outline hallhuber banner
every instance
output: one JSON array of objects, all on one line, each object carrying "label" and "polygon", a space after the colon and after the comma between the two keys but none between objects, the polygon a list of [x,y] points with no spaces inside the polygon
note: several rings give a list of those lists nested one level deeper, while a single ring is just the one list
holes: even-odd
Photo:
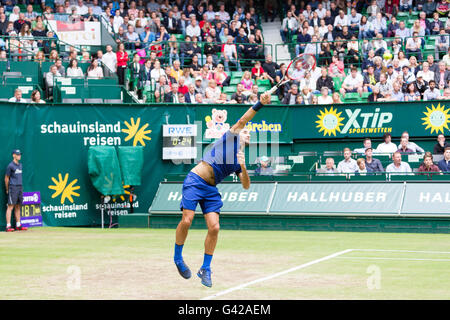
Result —
[{"label": "hallhuber banner", "polygon": [[[218,190],[222,197],[223,205],[220,213],[250,214],[255,213],[266,213],[270,202],[270,195],[272,194],[274,183],[268,183],[252,184],[248,190],[243,189],[240,184],[234,183],[223,183],[218,185]],[[180,205],[182,194],[182,183],[161,183],[152,205],[149,211],[153,213],[180,213]],[[196,212],[202,212],[199,205]]]},{"label": "hallhuber banner", "polygon": [[406,190],[402,212],[405,214],[423,214],[432,213],[436,215],[443,215],[450,216],[450,183],[438,183],[436,184],[408,184]]}]

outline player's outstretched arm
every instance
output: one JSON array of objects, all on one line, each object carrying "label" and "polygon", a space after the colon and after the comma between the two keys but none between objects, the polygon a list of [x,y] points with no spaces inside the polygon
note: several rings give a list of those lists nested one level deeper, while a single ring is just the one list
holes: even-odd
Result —
[{"label": "player's outstretched arm", "polygon": [[231,127],[230,131],[235,134],[239,133],[246,125],[249,121],[253,119],[259,109],[264,105],[265,105],[269,104],[271,100],[271,96],[270,93],[266,92],[261,95],[260,100],[256,104],[249,108],[241,118]]}]

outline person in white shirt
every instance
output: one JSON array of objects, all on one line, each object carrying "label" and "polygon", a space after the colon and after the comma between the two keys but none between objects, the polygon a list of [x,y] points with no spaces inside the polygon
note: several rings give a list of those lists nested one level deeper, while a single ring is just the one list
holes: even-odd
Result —
[{"label": "person in white shirt", "polygon": [[50,68],[49,72],[47,73],[45,78],[46,80],[46,84],[48,88],[53,88],[54,84],[54,78],[57,77],[61,77],[61,75],[57,70],[57,69],[56,65],[52,65]]},{"label": "person in white shirt", "polygon": [[318,104],[331,104],[333,103],[333,99],[332,98],[329,94],[329,88],[325,86],[321,88],[321,94],[318,98]]},{"label": "person in white shirt", "polygon": [[186,35],[191,37],[191,38],[195,36],[195,37],[200,38],[201,32],[200,26],[199,28],[196,18],[195,17],[195,16],[191,18],[191,22],[186,28]]},{"label": "person in white shirt", "polygon": [[8,20],[10,22],[14,22],[19,19],[20,8],[18,6],[14,6],[13,9],[12,13],[9,15]]},{"label": "person in white shirt", "polygon": [[124,22],[123,18],[121,17],[120,12],[119,10],[116,10],[113,22],[113,29],[115,33],[118,33],[119,29]]},{"label": "person in white shirt", "polygon": [[[404,137],[408,142],[406,148],[412,150],[412,152],[423,153],[426,151],[415,143],[410,141],[409,140],[409,133],[406,131],[404,131],[401,136],[402,140]],[[401,149],[402,145],[400,144],[399,144],[397,150],[400,149]]]},{"label": "person in white shirt", "polygon": [[323,19],[325,17],[327,9],[323,7],[323,4],[321,3],[319,3],[317,9],[314,11],[317,12],[319,19]]},{"label": "person in white shirt", "polygon": [[286,16],[283,20],[282,25],[280,30],[280,34],[283,41],[284,42],[286,42],[288,35],[290,39],[290,35],[291,37],[295,33],[298,28],[298,23],[297,19],[292,16],[292,12],[288,11]]},{"label": "person in white shirt", "polygon": [[88,66],[87,73],[87,77],[90,78],[95,78],[99,79],[104,77],[102,68],[98,65],[98,60],[96,59],[94,59],[89,67]]},{"label": "person in white shirt", "polygon": [[391,134],[389,133],[385,133],[383,136],[384,142],[379,144],[377,147],[378,148],[374,151],[377,153],[393,153],[397,151],[399,149],[398,148],[395,144],[391,142],[392,138]]},{"label": "person in white shirt", "polygon": [[353,150],[354,153],[365,154],[366,149],[371,148],[372,148],[371,139],[369,138],[365,138],[363,141],[363,148],[357,148]]},{"label": "person in white shirt", "polygon": [[335,29],[336,27],[341,30],[343,26],[348,26],[349,24],[348,16],[346,16],[343,10],[339,10],[339,15],[335,17],[334,25]]},{"label": "person in white shirt", "polygon": [[225,11],[225,5],[223,4],[221,4],[217,13],[219,14],[220,18],[220,20],[226,23],[230,20],[230,16],[228,12]]},{"label": "person in white shirt", "polygon": [[82,70],[79,66],[78,68],[78,61],[75,59],[71,59],[69,63],[69,65],[66,71],[66,72],[67,77],[84,77],[84,75]]},{"label": "person in white shirt", "polygon": [[7,101],[11,102],[26,103],[27,101],[26,99],[22,98],[22,92],[21,90],[17,88],[14,92],[14,96]]},{"label": "person in white shirt", "polygon": [[224,62],[225,69],[228,73],[230,71],[229,66],[229,62],[231,62],[237,65],[237,67],[238,71],[242,71],[242,70],[237,54],[236,46],[233,42],[233,38],[232,36],[228,36],[227,38],[227,42],[223,45],[223,51],[222,51]]},{"label": "person in white shirt", "polygon": [[39,90],[35,89],[31,94],[30,104],[31,103],[45,104],[46,103],[45,101],[41,99],[41,95]]},{"label": "person in white shirt", "polygon": [[318,55],[321,49],[320,47],[320,43],[319,43],[316,35],[313,35],[310,43],[308,43],[305,47],[304,54],[310,54],[316,56]]},{"label": "person in white shirt", "polygon": [[386,172],[390,173],[391,175],[394,174],[408,174],[412,172],[410,165],[406,162],[402,162],[401,152],[395,152],[393,155],[393,163],[389,164],[386,168]]},{"label": "person in white shirt", "polygon": [[83,0],[78,0],[77,3],[78,4],[74,7],[77,9],[77,13],[80,15],[86,15],[88,12],[88,7],[84,4]]},{"label": "person in white shirt", "polygon": [[356,160],[355,160],[351,158],[352,152],[349,148],[345,148],[344,151],[344,160],[340,161],[338,165],[337,170],[341,173],[354,173],[358,168]]},{"label": "person in white shirt", "polygon": [[157,59],[154,63],[154,67],[151,71],[151,78],[153,83],[156,83],[159,79],[161,76],[165,76],[166,75],[164,70],[161,67],[160,61],[158,60]]},{"label": "person in white shirt", "polygon": [[417,77],[422,76],[425,81],[429,82],[430,80],[434,80],[434,72],[429,69],[429,63],[425,61],[422,65],[422,70],[421,70],[417,73]]},{"label": "person in white shirt", "polygon": [[106,66],[105,70],[105,76],[110,77],[111,75],[116,73],[117,55],[113,52],[112,47],[111,45],[107,45],[106,48],[106,52],[107,53],[103,54],[102,61],[103,65]]},{"label": "person in white shirt", "polygon": [[345,94],[349,92],[358,92],[360,96],[362,96],[363,88],[363,78],[361,74],[360,74],[355,66],[351,70],[351,74],[347,76],[344,80],[340,89],[340,93],[345,97]]}]

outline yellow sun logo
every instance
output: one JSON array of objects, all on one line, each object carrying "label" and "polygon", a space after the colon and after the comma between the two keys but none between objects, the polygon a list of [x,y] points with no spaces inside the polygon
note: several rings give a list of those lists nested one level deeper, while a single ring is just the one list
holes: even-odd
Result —
[{"label": "yellow sun logo", "polygon": [[339,127],[343,126],[342,120],[344,120],[344,118],[340,116],[342,112],[337,113],[337,109],[333,109],[331,106],[330,109],[325,108],[325,111],[320,110],[320,115],[316,116],[320,119],[316,121],[317,125],[316,127],[320,129],[318,133],[323,132],[324,136],[329,135],[329,136],[333,135],[336,136],[336,131],[340,132],[341,128]]},{"label": "yellow sun logo", "polygon": [[128,135],[125,139],[125,141],[130,141],[133,137],[133,146],[136,146],[139,142],[142,146],[146,145],[144,141],[145,140],[150,140],[152,139],[146,135],[149,134],[153,131],[151,130],[145,130],[148,126],[148,124],[143,125],[140,129],[139,127],[141,118],[137,118],[136,123],[134,119],[135,118],[130,118],[131,125],[126,120],[124,123],[127,128],[128,129],[122,129],[122,132],[127,133]]},{"label": "yellow sun logo", "polygon": [[449,113],[450,109],[445,109],[445,106],[438,104],[436,108],[433,104],[431,108],[427,107],[427,112],[423,112],[426,117],[420,119],[424,120],[423,125],[426,125],[425,131],[426,130],[431,128],[431,134],[435,133],[444,133],[444,128],[449,129],[450,117]]},{"label": "yellow sun logo", "polygon": [[61,194],[62,194],[60,200],[61,204],[65,204],[64,203],[67,198],[72,204],[74,202],[72,196],[80,197],[80,194],[73,191],[80,189],[80,187],[75,185],[76,184],[78,180],[76,179],[71,182],[67,185],[69,175],[67,172],[63,180],[62,176],[60,172],[58,175],[58,180],[57,180],[53,177],[51,178],[54,184],[47,187],[50,189],[55,190],[55,192],[52,196],[53,199]]}]

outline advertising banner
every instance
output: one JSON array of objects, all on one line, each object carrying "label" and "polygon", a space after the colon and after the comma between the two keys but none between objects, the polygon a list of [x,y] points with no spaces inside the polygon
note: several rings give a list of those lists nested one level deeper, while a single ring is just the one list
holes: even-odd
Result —
[{"label": "advertising banner", "polygon": [[[251,142],[259,142],[292,143],[292,125],[291,108],[285,107],[280,107],[270,106],[261,109],[250,122],[248,122],[246,127],[249,129],[251,136]],[[220,137],[236,123],[244,114],[248,110],[250,106],[240,106],[229,104],[215,106],[196,106],[196,120],[201,124],[202,132],[199,132],[199,140],[203,139],[203,143],[208,143]]]},{"label": "advertising banner", "polygon": [[400,207],[403,184],[370,183],[372,184],[347,183],[312,184],[309,184],[278,184],[270,210],[271,213],[320,213],[325,214],[329,213],[356,214],[397,214]]},{"label": "advertising banner", "polygon": [[40,207],[41,201],[40,192],[39,191],[35,192],[23,192],[23,202],[21,208],[21,224],[25,227],[29,228],[30,227],[36,227],[43,226],[41,211],[41,205]]},{"label": "advertising banner", "polygon": [[[248,214],[257,213],[266,213],[274,185],[273,183],[256,184],[252,184],[248,190],[243,189],[240,184],[223,183],[218,185],[218,190],[222,197],[223,205],[220,213]],[[150,209],[151,213],[180,213],[180,204],[182,196],[182,183],[162,183]],[[202,212],[199,205],[196,212]]]},{"label": "advertising banner", "polygon": [[436,215],[443,215],[450,216],[450,183],[424,184],[420,184],[408,184],[406,190],[402,213],[405,214],[423,214],[432,213]]},{"label": "advertising banner", "polygon": [[75,45],[101,45],[101,27],[100,22],[89,22],[79,21],[74,23],[67,21],[48,20],[48,23],[51,29],[55,32],[59,39],[67,43]]},{"label": "advertising banner", "polygon": [[436,136],[440,133],[448,134],[450,122],[450,105],[445,101],[439,102],[433,101],[425,102],[393,103],[385,103],[319,106],[309,107],[293,108],[293,119],[301,120],[301,125],[293,125],[293,139],[343,138],[382,137],[384,133],[389,133],[393,136],[401,136],[403,131],[408,130],[410,136],[419,137]]}]

